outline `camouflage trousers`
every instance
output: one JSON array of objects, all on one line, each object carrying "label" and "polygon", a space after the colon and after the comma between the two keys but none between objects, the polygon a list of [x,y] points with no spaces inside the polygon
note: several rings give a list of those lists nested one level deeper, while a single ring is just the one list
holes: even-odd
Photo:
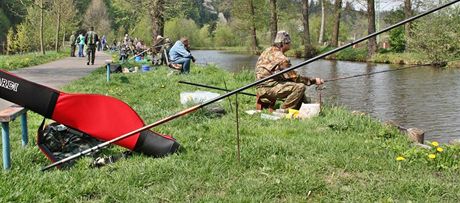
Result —
[{"label": "camouflage trousers", "polygon": [[275,99],[285,99],[281,107],[281,108],[286,109],[299,109],[302,103],[311,103],[311,98],[307,96],[306,92],[307,88],[306,88],[305,84],[301,83],[291,82],[281,82],[276,85],[272,87],[257,87],[257,94],[262,98]]}]

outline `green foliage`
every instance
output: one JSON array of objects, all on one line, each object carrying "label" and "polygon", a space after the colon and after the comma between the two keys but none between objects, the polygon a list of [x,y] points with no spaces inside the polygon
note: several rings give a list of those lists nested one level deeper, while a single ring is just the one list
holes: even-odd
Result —
[{"label": "green foliage", "polygon": [[[23,22],[19,24],[15,27],[16,31],[10,28],[7,41],[9,45],[8,49],[10,53],[25,53],[31,51],[36,51],[40,49],[40,25],[40,10],[35,5],[31,5],[25,9],[27,14]],[[44,25],[43,36],[45,49],[54,49],[56,41],[56,32],[57,14],[59,10],[61,23],[60,34],[57,39],[60,44],[61,41],[65,32],[67,37],[71,31],[76,30],[75,10],[71,0],[67,0],[65,1],[59,1],[51,2],[57,4],[49,5],[47,6],[47,10],[44,11]],[[61,4],[61,7],[58,9],[57,3]]]},{"label": "green foliage", "polygon": [[214,34],[215,35],[214,38],[215,46],[232,46],[236,45],[237,42],[235,34],[229,26],[225,24],[217,24],[217,27]]},{"label": "green foliage", "polygon": [[418,21],[413,27],[413,33],[409,40],[412,49],[415,51],[426,55],[429,60],[434,64],[442,64],[450,60],[459,54],[460,48],[459,37],[460,39],[460,29],[458,16],[460,15],[460,11],[456,11],[452,13],[448,10],[444,12],[433,13],[429,18],[426,18],[422,21]]},{"label": "green foliage", "polygon": [[424,64],[429,64],[430,62],[426,57],[424,54],[416,53],[405,52],[403,53],[396,53],[391,52],[387,53],[378,53],[374,55],[373,55],[372,59],[370,59],[371,62],[382,63],[403,64],[417,64],[421,65]]},{"label": "green foliage", "polygon": [[11,24],[8,18],[5,14],[2,8],[0,8],[0,41],[6,37],[6,35],[4,34],[8,33],[9,27],[10,29],[10,24]]},{"label": "green foliage", "polygon": [[25,24],[27,23],[23,23],[17,26],[17,33],[16,38],[18,46],[18,50],[23,53],[26,53],[30,51],[31,45],[31,41],[30,36],[28,33],[31,31],[27,30],[30,27]]},{"label": "green foliage", "polygon": [[405,51],[406,46],[406,42],[404,33],[404,29],[403,27],[399,27],[395,29],[394,29],[389,32],[390,34],[389,39],[389,43],[392,51],[399,53],[401,53]]},{"label": "green foliage", "polygon": [[336,59],[341,60],[360,61],[366,61],[367,55],[367,49],[363,48],[347,48],[341,51],[336,54]]},{"label": "green foliage", "polygon": [[[141,18],[140,17],[140,21],[134,24],[133,30],[131,34],[132,37],[135,37],[143,41],[148,44],[152,44],[152,35],[151,30],[150,19],[146,15]],[[121,35],[120,38],[121,40]]]},{"label": "green foliage", "polygon": [[200,30],[194,21],[190,19],[176,18],[175,18],[167,22],[166,21],[165,30],[165,36],[169,37],[172,41],[178,40],[182,37],[187,37],[191,40],[190,41],[193,47],[195,42],[200,42],[199,36]]},{"label": "green foliage", "polygon": [[196,46],[203,47],[207,46],[211,46],[213,44],[212,37],[210,35],[210,31],[211,27],[209,25],[205,25],[199,30],[198,39],[200,41],[196,42]]},{"label": "green foliage", "polygon": [[18,47],[16,42],[16,38],[12,27],[8,30],[7,39],[7,53],[9,54],[13,54],[17,52],[18,51]]}]

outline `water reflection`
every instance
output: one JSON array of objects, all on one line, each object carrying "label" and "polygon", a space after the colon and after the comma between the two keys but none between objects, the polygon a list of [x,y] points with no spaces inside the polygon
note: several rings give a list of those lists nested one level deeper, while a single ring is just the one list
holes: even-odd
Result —
[{"label": "water reflection", "polygon": [[[426,132],[425,136],[426,140],[435,140],[443,142],[460,138],[460,116],[459,112],[460,102],[458,98],[460,94],[460,70],[454,69],[446,70],[430,67],[417,67],[408,69],[330,82],[326,84],[326,88],[323,92],[326,103],[342,105],[351,110],[364,111],[381,120],[394,120],[404,126],[421,128]],[[321,77],[325,79],[329,79],[400,68],[400,65],[375,64],[351,62],[318,60],[297,70],[304,75]],[[240,54],[234,54],[218,51],[193,51],[199,63],[215,64],[229,71],[236,72],[245,69],[253,69],[258,56],[251,56]],[[303,62],[299,59],[291,59],[294,65]]]}]

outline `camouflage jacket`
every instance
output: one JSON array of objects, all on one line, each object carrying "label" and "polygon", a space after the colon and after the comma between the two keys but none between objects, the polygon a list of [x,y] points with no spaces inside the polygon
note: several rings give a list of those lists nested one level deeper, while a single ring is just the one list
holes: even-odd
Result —
[{"label": "camouflage jacket", "polygon": [[[255,71],[256,75],[256,79],[259,80],[286,69],[291,66],[290,60],[284,55],[280,48],[273,46],[271,46],[264,51],[260,56],[257,61]],[[278,77],[273,78],[266,81],[260,84],[259,83],[259,87],[272,87],[276,85],[280,82],[284,82],[287,81],[303,83],[306,85],[310,85],[316,82],[307,77],[300,76],[296,71],[292,70]]]}]

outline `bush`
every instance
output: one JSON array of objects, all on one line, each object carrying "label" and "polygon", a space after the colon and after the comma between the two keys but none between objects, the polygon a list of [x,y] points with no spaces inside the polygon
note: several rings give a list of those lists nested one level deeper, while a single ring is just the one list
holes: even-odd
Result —
[{"label": "bush", "polygon": [[367,49],[361,48],[347,48],[341,51],[336,55],[336,59],[340,60],[357,61],[366,61],[367,59]]},{"label": "bush", "polygon": [[200,30],[194,21],[190,19],[177,18],[173,18],[165,24],[165,36],[170,38],[174,43],[175,40],[179,40],[182,37],[188,37],[192,46],[199,46],[201,40],[199,38],[199,32]]},{"label": "bush", "polygon": [[404,31],[403,27],[399,27],[395,29],[394,29],[389,32],[390,34],[389,39],[389,43],[392,51],[400,53],[404,52],[406,48],[406,42],[405,38]]},{"label": "bush", "polygon": [[233,31],[232,30],[228,25],[219,23],[215,31],[215,46],[235,46],[236,36],[235,36]]}]

